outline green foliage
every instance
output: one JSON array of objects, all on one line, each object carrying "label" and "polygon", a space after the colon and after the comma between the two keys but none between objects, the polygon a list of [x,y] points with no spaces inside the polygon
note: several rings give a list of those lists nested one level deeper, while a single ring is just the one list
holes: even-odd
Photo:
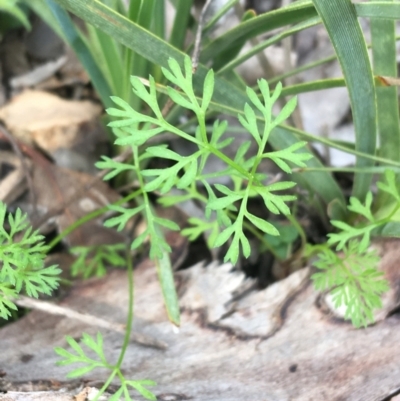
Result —
[{"label": "green foliage", "polygon": [[[204,80],[201,102],[194,92],[192,80],[193,76],[190,58],[186,56],[183,70],[174,59],[169,59],[169,69],[162,68],[163,75],[175,86],[166,88],[173,102],[182,107],[192,111],[196,117],[198,125],[195,135],[192,136],[166,121],[161,112],[157,99],[157,90],[154,78],[149,78],[149,90],[140,78],[132,77],[131,81],[134,93],[147,104],[154,116],[140,113],[120,98],[112,97],[118,108],[107,109],[109,115],[118,118],[109,124],[113,128],[118,129],[115,144],[122,146],[131,146],[134,154],[134,166],[127,166],[123,163],[116,163],[105,156],[97,167],[111,170],[107,178],[113,177],[125,169],[133,169],[138,177],[143,192],[140,205],[133,209],[111,208],[121,214],[105,222],[109,226],[117,226],[121,230],[130,218],[139,213],[144,216],[148,224],[146,231],[132,242],[132,249],[140,245],[149,236],[151,245],[150,254],[152,258],[160,258],[163,251],[169,251],[169,247],[162,234],[162,227],[177,230],[176,223],[158,217],[153,213],[147,193],[156,191],[165,196],[173,187],[187,192],[181,200],[193,198],[203,202],[209,221],[205,222],[193,219],[194,227],[182,231],[193,239],[206,230],[212,228],[213,247],[219,247],[229,242],[225,260],[236,262],[241,250],[246,258],[250,255],[250,247],[248,239],[244,232],[244,223],[248,222],[262,232],[271,235],[280,235],[274,225],[252,214],[247,208],[248,200],[255,196],[261,196],[267,209],[276,214],[291,214],[287,202],[297,199],[294,195],[280,193],[292,188],[296,183],[289,181],[277,182],[269,184],[265,175],[258,172],[259,163],[265,158],[269,158],[287,173],[291,173],[291,165],[305,167],[305,161],[311,158],[310,154],[297,152],[306,142],[300,142],[279,151],[264,152],[270,134],[274,127],[283,122],[292,112],[296,104],[295,98],[288,102],[275,118],[272,114],[272,108],[283,89],[279,83],[271,95],[266,80],[260,80],[258,84],[261,94],[261,100],[253,89],[247,88],[247,94],[251,103],[246,103],[243,116],[239,115],[239,121],[251,134],[258,146],[257,156],[245,157],[251,142],[246,142],[239,147],[234,158],[230,159],[222,151],[233,139],[221,139],[227,128],[227,122],[216,121],[209,138],[206,131],[206,113],[212,98],[214,86],[214,75],[211,69]],[[163,132],[169,132],[195,144],[197,149],[190,156],[182,156],[164,145],[148,146],[143,154],[139,154],[139,146]],[[235,182],[234,190],[220,184],[211,185],[206,181],[203,170],[208,158],[212,154],[220,158],[227,166],[223,174],[232,177]],[[140,169],[140,162],[155,157],[165,159],[171,162],[170,167],[159,169]],[[264,116],[265,124],[259,124],[256,115],[256,108]],[[198,192],[198,184],[207,188],[208,198]],[[168,197],[164,203],[173,203]]]},{"label": "green foliage", "polygon": [[274,253],[278,260],[283,261],[287,260],[290,256],[292,252],[293,244],[298,238],[299,234],[296,228],[292,225],[277,223],[276,225],[279,230],[280,236],[272,236],[266,233],[265,236],[267,242],[272,249]]},{"label": "green foliage", "polygon": [[[295,99],[290,100],[275,119],[271,112],[273,103],[284,94],[304,91],[308,88],[323,89],[339,83],[332,80],[296,85],[283,93],[279,84],[271,95],[266,81],[259,81],[258,88],[262,95],[248,88],[245,95],[242,83],[231,69],[255,53],[253,49],[240,58],[235,58],[243,44],[257,35],[295,23],[299,24],[283,30],[257,46],[258,51],[298,31],[323,22],[333,43],[344,74],[340,84],[349,87],[357,140],[354,146],[342,149],[357,156],[355,182],[349,206],[349,220],[343,213],[331,223],[338,231],[329,235],[328,245],[336,247],[335,251],[324,245],[309,248],[309,253],[318,252],[319,260],[315,263],[320,272],[313,276],[318,289],[325,290],[332,288],[335,304],[346,306],[346,316],[358,327],[372,321],[372,310],[380,305],[379,296],[387,287],[380,273],[376,272],[377,256],[368,250],[372,235],[378,234],[400,237],[400,222],[394,221],[400,202],[394,172],[385,172],[386,182],[378,183],[380,207],[389,196],[393,210],[380,217],[382,210],[372,210],[371,175],[364,170],[377,162],[398,167],[399,145],[398,102],[396,90],[379,92],[375,102],[375,87],[365,41],[357,20],[357,14],[373,17],[385,15],[389,18],[396,14],[392,4],[371,4],[372,8],[365,14],[367,3],[354,5],[347,1],[333,3],[329,1],[295,2],[287,7],[247,20],[216,39],[204,44],[200,62],[219,66],[218,77],[210,70],[204,80],[206,68],[200,64],[194,84],[188,59],[183,62],[184,33],[192,21],[190,0],[176,0],[177,14],[170,40],[174,48],[165,41],[162,13],[164,2],[149,0],[132,1],[127,9],[120,1],[96,0],[81,2],[73,0],[56,1],[94,25],[87,25],[88,37],[83,37],[70,20],[66,12],[62,13],[52,0],[46,0],[57,19],[52,25],[70,31],[65,37],[79,54],[104,104],[109,105],[109,93],[118,94],[112,99],[118,107],[109,109],[109,115],[120,118],[111,124],[117,137],[116,146],[131,146],[134,155],[133,164],[121,163],[105,157],[97,166],[112,169],[106,179],[114,178],[123,172],[136,174],[140,188],[135,207],[130,210],[116,205],[110,208],[119,213],[105,224],[122,230],[133,216],[141,214],[147,222],[146,231],[132,242],[131,247],[136,248],[150,238],[150,256],[169,273],[169,282],[173,284],[172,275],[166,255],[171,250],[164,237],[164,229],[178,230],[177,224],[156,216],[149,199],[149,192],[161,194],[160,202],[166,205],[192,199],[204,204],[207,220],[192,218],[183,233],[193,239],[208,230],[210,246],[227,245],[226,260],[236,261],[241,251],[246,257],[251,252],[246,230],[250,227],[285,257],[295,237],[294,230],[285,233],[283,228],[265,221],[248,211],[248,201],[253,197],[261,197],[270,213],[290,215],[288,203],[296,199],[289,191],[295,184],[290,181],[270,183],[258,170],[261,159],[268,158],[289,175],[294,165],[303,169],[293,180],[303,181],[323,202],[321,210],[332,201],[344,208],[344,198],[338,185],[314,158],[306,165],[311,153],[299,152],[305,145],[298,137],[340,148],[340,144],[286,127],[276,127],[288,117],[295,107]],[[256,156],[248,157],[249,142],[241,145],[232,160],[222,152],[232,139],[222,139],[227,127],[225,122],[215,122],[211,135],[206,135],[205,120],[208,108],[239,116],[240,122],[251,134],[258,147]],[[385,20],[372,31],[375,75],[396,75],[394,25]],[[166,131],[196,144],[197,150],[185,158],[163,145],[150,146],[147,141]],[[209,185],[203,169],[211,153],[226,163],[226,170],[214,173],[213,177],[230,176],[234,184],[233,188],[222,185]],[[169,57],[169,70],[163,69],[164,76],[173,86],[168,89],[168,94],[175,104],[175,119],[162,115],[157,98],[157,82],[164,82],[160,66],[166,66]],[[190,110],[197,116],[198,128],[194,137],[179,128],[176,117],[181,107]],[[167,160],[169,167],[164,169],[146,169],[146,162],[155,156]],[[150,78],[149,90],[140,78],[132,78],[133,93],[127,84],[130,75],[147,76],[150,71],[155,78]],[[376,158],[376,128],[379,121],[380,158]],[[16,289],[11,285],[1,291],[8,296],[15,296]],[[144,103],[153,112],[152,117],[142,113]],[[168,193],[176,187],[184,193],[179,196]],[[275,151],[264,153],[267,140]],[[81,264],[90,251],[81,250]],[[122,386],[115,398],[125,393],[127,387]],[[206,187],[206,195],[197,190],[200,185]],[[250,100],[241,111],[246,93]],[[214,79],[217,84],[213,103]],[[38,3],[32,0],[24,0],[28,4]],[[148,149],[141,154],[142,144]],[[104,28],[105,34],[93,26]],[[201,101],[196,95],[203,91]],[[105,255],[98,257],[101,264]]]},{"label": "green foliage", "polygon": [[30,29],[30,24],[28,19],[24,12],[21,9],[19,3],[18,5],[19,0],[0,0],[0,11],[12,16],[13,17],[27,29]]},{"label": "green foliage", "polygon": [[385,178],[386,182],[378,182],[377,185],[380,190],[393,198],[394,204],[393,208],[386,217],[379,219],[375,219],[372,209],[373,196],[371,190],[367,193],[364,205],[356,197],[350,197],[350,204],[347,209],[358,216],[362,216],[367,221],[358,225],[350,224],[340,221],[335,220],[331,221],[332,225],[339,229],[340,232],[328,234],[329,239],[328,242],[329,245],[336,245],[336,250],[341,250],[351,239],[359,239],[358,244],[359,252],[364,252],[369,247],[372,232],[382,226],[390,222],[400,207],[400,195],[397,188],[395,180],[395,173],[391,170],[385,170]]},{"label": "green foliage", "polygon": [[321,291],[330,290],[335,308],[345,306],[345,319],[350,319],[355,327],[367,326],[370,323],[374,323],[373,310],[382,307],[381,295],[389,289],[388,283],[383,277],[383,273],[378,271],[376,267],[379,261],[379,257],[375,251],[360,251],[360,243],[356,240],[351,240],[348,244],[343,247],[343,255],[340,255],[336,252],[323,245],[319,247],[318,260],[314,264],[320,271],[312,276],[314,283],[316,289]]},{"label": "green foliage", "polygon": [[120,252],[126,249],[125,244],[105,244],[107,245],[93,246],[78,246],[70,249],[71,253],[78,255],[78,257],[71,266],[71,272],[73,276],[81,275],[85,279],[92,276],[103,277],[106,273],[106,265],[118,267],[125,266],[126,264],[126,259],[121,256]]},{"label": "green foliage", "polygon": [[[372,234],[380,233],[384,230],[390,231],[392,236],[400,237],[400,233],[397,228],[398,224],[391,221],[400,208],[400,195],[395,180],[395,173],[391,170],[385,170],[385,182],[377,182],[378,188],[394,199],[394,205],[391,211],[384,217],[379,219],[375,218],[372,209],[373,193],[368,191],[364,204],[356,198],[351,196],[348,210],[354,213],[357,218],[365,220],[357,224],[350,224],[335,220],[330,223],[340,230],[335,233],[328,234],[329,239],[326,245],[309,246],[306,252],[309,256],[317,252],[318,259],[314,264],[320,271],[312,276],[316,288],[320,290],[332,289],[331,293],[336,307],[344,305],[346,309],[345,318],[350,319],[356,327],[365,326],[373,321],[373,310],[382,307],[380,295],[389,289],[387,281],[383,278],[383,274],[377,270],[379,259],[376,252],[368,250]],[[336,246],[336,251],[329,250],[329,245]],[[343,251],[343,256],[338,255],[338,251]]]},{"label": "green foliage", "polygon": [[138,392],[145,398],[149,400],[156,400],[156,396],[145,387],[154,386],[156,383],[150,380],[127,380],[123,374],[118,363],[115,365],[108,363],[103,350],[103,338],[101,333],[97,333],[96,339],[87,334],[83,333],[81,342],[96,355],[97,358],[93,358],[87,355],[85,351],[77,341],[70,336],[66,336],[66,341],[73,351],[72,352],[60,347],[56,347],[55,351],[62,359],[56,363],[60,366],[66,366],[72,364],[77,364],[84,365],[71,371],[67,376],[69,378],[75,378],[86,374],[97,368],[105,368],[111,371],[109,382],[116,376],[120,381],[120,388],[108,399],[114,401],[120,400],[122,396],[127,400],[132,400],[129,393],[130,388],[134,389]]},{"label": "green foliage", "polygon": [[32,231],[26,216],[18,208],[14,216],[10,214],[8,218],[9,231],[5,229],[6,215],[6,205],[0,201],[0,317],[6,319],[11,315],[10,310],[17,309],[11,298],[16,298],[20,292],[25,291],[29,296],[37,298],[40,293],[50,295],[52,291],[58,287],[58,276],[61,271],[55,264],[46,268],[44,263],[48,247],[44,246],[43,236],[39,235],[37,231]]}]

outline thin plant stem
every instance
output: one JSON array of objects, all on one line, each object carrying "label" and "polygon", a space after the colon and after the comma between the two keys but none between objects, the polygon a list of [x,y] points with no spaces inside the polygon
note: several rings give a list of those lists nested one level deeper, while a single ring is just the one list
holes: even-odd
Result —
[{"label": "thin plant stem", "polygon": [[[100,216],[110,210],[108,205],[104,207],[87,214],[73,223],[52,240],[48,246],[49,251],[56,246],[59,242],[72,232],[87,222],[94,219],[99,216]],[[109,205],[111,205],[120,205],[138,196],[143,190],[140,189]]]}]

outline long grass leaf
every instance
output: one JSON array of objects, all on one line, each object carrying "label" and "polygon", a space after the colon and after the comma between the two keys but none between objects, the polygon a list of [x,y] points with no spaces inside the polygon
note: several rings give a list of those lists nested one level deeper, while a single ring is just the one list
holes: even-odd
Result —
[{"label": "long grass leaf", "polygon": [[[354,5],[348,0],[312,0],[327,30],[339,60],[349,92],[356,134],[356,149],[365,153],[374,154],[376,149],[376,129],[377,125],[375,100],[375,91],[372,73],[366,45],[361,28],[357,19]],[[356,173],[352,193],[358,199],[363,200],[369,190],[372,176],[367,174],[360,174]],[[358,157],[356,161],[356,167],[368,167],[372,165],[370,160]]]},{"label": "long grass leaf", "polygon": [[[380,142],[380,156],[396,161],[400,160],[400,143],[399,108],[397,91],[397,87],[377,87],[376,92],[377,96],[378,126]],[[371,18],[371,25],[373,65],[374,74],[384,76],[389,76],[393,77],[397,76],[397,72],[395,26],[395,21]],[[377,205],[384,205],[391,201],[390,195],[382,191],[378,192]],[[400,6],[399,2],[395,5]]]},{"label": "long grass leaf", "polygon": [[58,22],[63,32],[65,38],[74,51],[90,77],[93,85],[101,98],[103,103],[106,107],[110,107],[112,104],[110,97],[112,93],[111,89],[107,81],[99,67],[90,50],[77,29],[64,9],[58,5],[54,0],[45,0],[47,5],[51,10],[55,18]]},{"label": "long grass leaf", "polygon": [[221,53],[235,47],[237,41],[241,41],[250,39],[260,34],[265,33],[284,26],[300,22],[316,16],[315,8],[311,2],[295,2],[288,6],[260,15],[240,24],[234,28],[229,30],[206,46],[203,50],[200,59],[203,64],[214,58]]},{"label": "long grass leaf", "polygon": [[[394,160],[400,160],[400,137],[397,87],[380,87],[376,89],[377,93],[378,115],[378,124],[380,139],[380,156]],[[371,19],[371,30],[374,74],[384,76],[389,76],[393,77],[397,76],[396,48],[395,33],[395,22],[390,20]]]},{"label": "long grass leaf", "polygon": [[217,74],[221,75],[227,71],[230,71],[261,51],[270,46],[278,42],[287,37],[297,33],[305,29],[318,25],[321,21],[319,17],[314,17],[309,19],[279,33],[260,43],[244,54],[237,57],[229,63],[225,64],[222,68],[218,70]]},{"label": "long grass leaf", "polygon": [[397,3],[389,1],[378,1],[376,0],[371,2],[365,3],[361,3],[355,4],[356,13],[360,17],[381,18],[386,20],[395,19],[400,19],[400,3]]},{"label": "long grass leaf", "polygon": [[169,320],[173,323],[178,326],[180,325],[180,315],[178,298],[176,293],[174,280],[172,268],[170,260],[170,255],[164,251],[163,257],[155,260],[158,275],[166,307]]},{"label": "long grass leaf", "polygon": [[172,29],[170,36],[169,42],[175,47],[179,49],[183,49],[184,47],[187,32],[186,32],[191,16],[191,11],[193,0],[178,0],[176,6],[176,12]]}]

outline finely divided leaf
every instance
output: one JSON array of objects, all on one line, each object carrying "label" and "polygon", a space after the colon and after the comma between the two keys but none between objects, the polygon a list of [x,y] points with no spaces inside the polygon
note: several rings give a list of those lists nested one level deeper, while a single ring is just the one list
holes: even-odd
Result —
[{"label": "finely divided leaf", "polygon": [[379,181],[377,184],[378,188],[383,191],[388,193],[394,197],[399,203],[400,201],[400,196],[396,183],[396,178],[395,174],[393,170],[385,170],[385,176],[387,183],[386,183]]},{"label": "finely divided leaf", "polygon": [[196,180],[197,170],[197,160],[195,159],[189,163],[189,166],[184,174],[180,179],[177,185],[177,188],[182,189],[186,188],[192,184]]},{"label": "finely divided leaf", "polygon": [[196,105],[193,105],[190,100],[189,100],[174,88],[168,87],[167,89],[169,97],[177,104],[183,107],[184,108],[191,110],[196,110]]},{"label": "finely divided leaf", "polygon": [[274,92],[272,96],[271,97],[271,105],[273,105],[279,97],[282,91],[282,83],[280,82],[278,82],[274,90]]},{"label": "finely divided leaf", "polygon": [[221,232],[216,239],[215,243],[213,245],[214,248],[222,246],[224,243],[228,241],[228,240],[232,235],[235,230],[235,226],[233,225],[231,225]]},{"label": "finely divided leaf", "polygon": [[158,157],[172,160],[179,161],[184,159],[184,157],[173,151],[169,149],[164,146],[155,146],[153,147],[148,147],[146,150],[147,153],[154,157]]},{"label": "finely divided leaf", "polygon": [[273,127],[274,127],[280,124],[288,118],[293,112],[296,107],[297,103],[297,99],[298,98],[294,97],[288,101],[284,106],[278,115],[278,117],[277,115],[273,121],[272,126]]},{"label": "finely divided leaf", "polygon": [[[253,188],[263,199],[266,206],[268,210],[275,214],[281,213],[285,215],[290,215],[290,210],[288,206],[287,206],[285,202],[294,200],[297,198],[292,195],[278,195],[271,193],[271,191],[289,188],[290,182],[283,182],[270,185],[265,187],[255,186]],[[276,184],[281,184],[279,186]]]},{"label": "finely divided leaf", "polygon": [[[262,103],[258,97],[255,91],[249,87],[246,88],[246,93],[249,98],[252,102],[261,112],[261,113],[265,114],[266,110],[266,108]],[[259,81],[258,81],[259,83],[261,82]]]},{"label": "finely divided leaf", "polygon": [[244,107],[244,109],[245,117],[239,114],[238,117],[239,121],[242,125],[253,137],[259,146],[261,146],[261,138],[260,134],[258,130],[257,119],[254,111],[251,106],[247,103],[246,103]]},{"label": "finely divided leaf", "polygon": [[201,105],[201,109],[205,112],[206,112],[212,97],[214,88],[214,74],[213,70],[210,69],[207,74],[204,82],[203,91],[203,97]]},{"label": "finely divided leaf", "polygon": [[369,191],[366,196],[365,202],[365,206],[361,204],[361,203],[358,198],[354,197],[350,197],[350,204],[348,207],[349,210],[353,212],[365,216],[372,224],[375,220],[371,211],[371,207],[373,198],[372,193],[373,192]]},{"label": "finely divided leaf", "polygon": [[295,153],[295,151],[301,148],[307,144],[303,141],[300,141],[287,148],[282,150],[265,153],[263,154],[263,158],[269,158],[275,162],[285,173],[291,174],[292,170],[290,166],[286,163],[286,161],[290,162],[299,167],[306,167],[306,164],[303,162],[313,158],[312,154],[303,152],[304,153]]},{"label": "finely divided leaf", "polygon": [[102,156],[102,161],[95,163],[95,166],[100,169],[109,170],[111,170],[104,176],[103,180],[108,180],[113,178],[117,175],[124,171],[131,170],[135,171],[136,167],[131,164],[118,162],[106,156]]},{"label": "finely divided leaf", "polygon": [[280,235],[278,230],[270,223],[246,211],[245,215],[252,224],[265,233],[268,234],[275,236],[279,236]]}]

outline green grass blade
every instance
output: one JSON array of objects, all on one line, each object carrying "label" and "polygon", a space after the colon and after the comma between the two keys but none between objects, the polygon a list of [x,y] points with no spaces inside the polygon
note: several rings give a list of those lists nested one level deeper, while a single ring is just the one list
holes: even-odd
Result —
[{"label": "green grass blade", "polygon": [[361,3],[355,4],[356,13],[360,17],[380,18],[388,20],[389,19],[400,19],[400,3],[396,3],[388,1],[384,1],[380,2],[375,0],[376,1],[365,3]]},{"label": "green grass blade", "polygon": [[184,47],[186,36],[186,30],[189,25],[189,22],[191,18],[191,11],[193,0],[178,0],[176,6],[176,12],[173,27],[171,32],[169,41],[171,45],[179,49],[183,49]]},{"label": "green grass blade", "polygon": [[[228,62],[235,58],[240,52],[248,39],[240,38],[232,45],[228,47],[225,51],[221,51],[213,60],[213,68],[216,72],[223,66]],[[242,24],[255,18],[255,13],[252,9],[243,14],[240,24]]]},{"label": "green grass blade", "polygon": [[[394,160],[400,160],[400,137],[397,87],[376,87],[378,111],[378,124],[380,139],[380,156]],[[371,19],[371,30],[374,74],[393,77],[397,77],[396,47],[395,34],[395,22],[386,20],[377,20]]]},{"label": "green grass blade", "polygon": [[91,46],[91,48],[97,64],[101,69],[111,88],[113,94],[120,96],[124,94],[123,87],[123,66],[121,50],[118,46],[117,42],[100,30],[95,28],[89,24],[87,24],[87,29],[89,36],[88,40]]},{"label": "green grass blade", "polygon": [[105,107],[113,105],[109,97],[113,94],[109,85],[92,54],[90,50],[77,29],[64,9],[60,7],[57,3],[52,0],[45,0],[62,30],[65,38],[69,44],[74,50],[85,69],[89,75],[92,83],[99,95]]},{"label": "green grass blade", "polygon": [[262,42],[255,46],[249,51],[226,64],[219,70],[217,74],[221,75],[228,71],[232,70],[259,52],[272,45],[278,42],[287,37],[297,33],[305,29],[318,25],[321,21],[319,17],[315,17],[309,19],[281,32]]},{"label": "green grass blade", "polygon": [[293,69],[280,75],[277,75],[270,79],[268,81],[270,85],[284,80],[289,77],[294,76],[300,73],[311,69],[320,66],[320,65],[334,61],[336,59],[336,55],[332,55],[325,58],[320,59],[303,65],[299,67]]},{"label": "green grass blade", "polygon": [[156,35],[162,39],[165,39],[165,33],[166,35],[165,28],[165,0],[156,0],[155,5],[155,9],[153,18],[152,23],[152,30]]},{"label": "green grass blade", "polygon": [[83,2],[80,0],[54,0],[59,4],[89,23],[103,31],[128,48],[136,52],[150,61],[164,67],[168,67],[168,60],[170,57],[175,58],[178,62],[183,64],[184,53],[183,53],[168,43],[127,18],[104,5],[98,0],[87,0]]},{"label": "green grass blade", "polygon": [[[165,40],[166,36],[165,18],[166,18],[165,0],[156,0],[152,22],[152,29],[151,29],[154,34],[160,38]],[[157,82],[162,79],[162,74],[161,69],[158,65],[154,65],[152,70],[152,74],[156,81]]]},{"label": "green grass blade", "polygon": [[163,258],[155,260],[158,275],[164,299],[169,320],[173,323],[178,326],[180,325],[180,315],[179,304],[175,286],[172,268],[170,260],[170,255],[164,252]]},{"label": "green grass blade", "polygon": [[334,88],[341,87],[345,87],[346,85],[344,78],[331,78],[329,79],[324,79],[312,81],[307,82],[288,86],[283,88],[280,96],[291,96],[303,93],[321,90]]},{"label": "green grass blade", "polygon": [[203,35],[207,33],[211,28],[215,26],[215,25],[221,17],[229,11],[229,9],[239,2],[239,0],[228,0],[212,17],[207,23],[203,30]]},{"label": "green grass blade", "polygon": [[129,2],[129,6],[127,15],[127,18],[136,23],[139,15],[143,0],[134,0]]},{"label": "green grass blade", "polygon": [[213,59],[220,54],[236,46],[237,41],[241,41],[250,39],[260,34],[265,33],[283,26],[300,22],[316,16],[315,8],[311,2],[294,2],[288,6],[261,15],[244,22],[220,36],[203,49],[200,59],[203,64]]},{"label": "green grass blade", "polygon": [[[376,129],[377,125],[375,101],[375,91],[372,73],[366,45],[361,28],[358,21],[354,6],[349,0],[312,0],[327,30],[341,65],[348,89],[350,98],[356,135],[356,149],[365,153],[374,154],[376,149]],[[352,194],[362,201],[369,190],[372,176],[367,174],[356,174]],[[358,157],[356,161],[356,167],[368,167],[372,165],[370,160]]]},{"label": "green grass blade", "polygon": [[54,16],[50,8],[46,4],[43,0],[22,0],[21,2],[27,6],[35,13],[53,29],[55,33],[61,37],[66,42],[66,38],[60,26]]},{"label": "green grass blade", "polygon": [[[377,87],[376,90],[377,97],[378,125],[380,149],[379,156],[396,161],[400,161],[400,135],[397,87]],[[395,21],[391,20],[375,19],[371,19],[371,27],[373,66],[374,74],[379,75],[395,77],[397,76]],[[377,201],[378,207],[386,205],[393,201],[389,194],[379,190]],[[399,174],[397,174],[397,181],[399,178]]]}]

